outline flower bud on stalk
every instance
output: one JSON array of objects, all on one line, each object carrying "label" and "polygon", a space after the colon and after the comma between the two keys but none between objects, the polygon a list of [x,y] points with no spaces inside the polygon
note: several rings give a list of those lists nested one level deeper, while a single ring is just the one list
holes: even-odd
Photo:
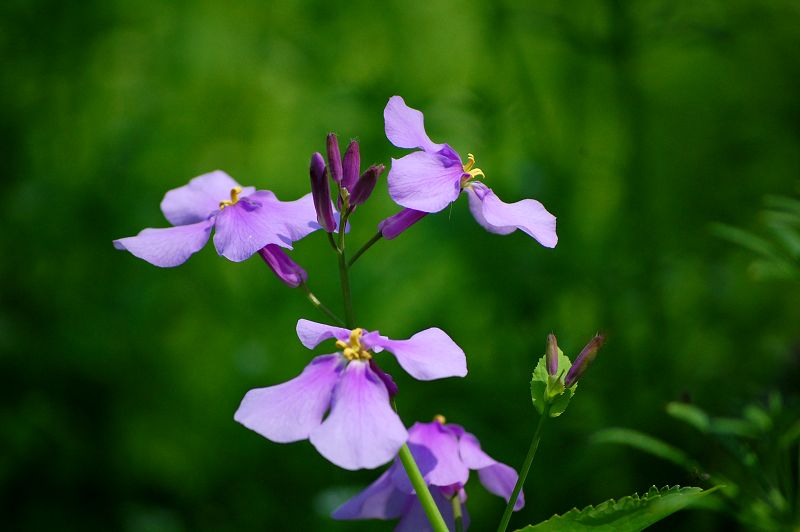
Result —
[{"label": "flower bud on stalk", "polygon": [[554,334],[550,333],[547,338],[546,355],[546,366],[549,375],[556,376],[558,372],[558,349],[557,340]]},{"label": "flower bud on stalk", "polygon": [[337,136],[333,133],[329,133],[327,137],[327,152],[328,166],[330,170],[330,175],[334,182],[340,184],[342,180],[342,161]]},{"label": "flower bud on stalk", "polygon": [[344,156],[343,169],[343,173],[341,185],[345,188],[352,194],[354,188],[358,180],[360,172],[360,158],[359,145],[357,141],[352,140],[348,146]]},{"label": "flower bud on stalk", "polygon": [[370,196],[376,185],[378,177],[382,174],[385,168],[384,165],[379,164],[370,166],[361,176],[355,186],[350,197],[350,207],[353,208],[365,202]]},{"label": "flower bud on stalk", "polygon": [[570,388],[577,382],[588,367],[593,361],[599,349],[603,345],[605,338],[601,335],[596,335],[584,348],[578,356],[569,371],[565,379],[564,384],[565,388]]},{"label": "flower bud on stalk", "polygon": [[378,228],[384,238],[388,240],[394,239],[411,226],[429,213],[406,208],[394,215],[380,222]]},{"label": "flower bud on stalk", "polygon": [[311,187],[313,200],[317,216],[317,221],[324,230],[329,233],[333,232],[336,228],[336,224],[331,203],[327,169],[322,155],[318,153],[314,153],[311,158],[310,169]]},{"label": "flower bud on stalk", "polygon": [[296,263],[278,246],[274,244],[270,244],[257,251],[264,261],[273,271],[280,280],[289,287],[294,288],[307,281],[308,277],[306,271]]}]

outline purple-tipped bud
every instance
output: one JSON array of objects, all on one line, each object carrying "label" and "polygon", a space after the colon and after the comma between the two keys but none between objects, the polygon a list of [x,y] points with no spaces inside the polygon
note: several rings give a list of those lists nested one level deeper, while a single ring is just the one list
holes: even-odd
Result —
[{"label": "purple-tipped bud", "polygon": [[375,363],[374,359],[370,359],[369,362],[370,369],[378,376],[386,387],[390,398],[392,398],[397,395],[398,391],[398,387],[389,374],[385,372]]},{"label": "purple-tipped bud", "polygon": [[382,174],[385,169],[384,165],[379,164],[370,166],[361,176],[355,186],[350,197],[350,206],[354,207],[363,203],[367,200],[373,191],[376,185],[378,177]]},{"label": "purple-tipped bud", "polygon": [[546,363],[548,374],[552,376],[556,376],[558,372],[558,348],[556,336],[552,333],[547,336],[546,355]]},{"label": "purple-tipped bud", "polygon": [[296,288],[301,284],[306,282],[308,277],[306,271],[296,263],[284,252],[282,248],[274,244],[268,244],[258,252],[264,261],[273,271],[281,281],[289,287]]},{"label": "purple-tipped bud", "polygon": [[322,155],[318,153],[314,153],[311,158],[310,169],[311,186],[313,201],[316,209],[318,224],[327,232],[333,232],[336,228],[336,222],[333,214],[333,210],[331,200],[327,169]]},{"label": "purple-tipped bud", "polygon": [[378,228],[383,238],[389,240],[393,239],[429,213],[406,208],[394,215],[380,222]]},{"label": "purple-tipped bud", "polygon": [[344,156],[343,169],[343,175],[341,185],[350,192],[352,192],[358,180],[360,173],[360,158],[359,145],[357,141],[352,140],[348,146]]},{"label": "purple-tipped bud", "polygon": [[331,178],[338,184],[342,182],[342,161],[340,153],[339,145],[337,136],[333,133],[329,133],[327,137],[327,159]]},{"label": "purple-tipped bud", "polygon": [[605,338],[600,335],[596,335],[583,349],[574,362],[565,379],[564,386],[568,388],[572,387],[580,378],[585,371],[595,358],[600,347],[604,344]]}]

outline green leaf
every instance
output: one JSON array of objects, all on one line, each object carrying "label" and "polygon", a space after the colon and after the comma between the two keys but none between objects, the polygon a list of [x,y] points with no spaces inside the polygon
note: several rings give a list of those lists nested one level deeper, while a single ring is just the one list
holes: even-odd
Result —
[{"label": "green leaf", "polygon": [[701,409],[695,406],[689,404],[677,402],[671,402],[667,404],[666,411],[671,416],[693,426],[694,428],[703,433],[707,433],[710,429],[711,423],[709,416]]},{"label": "green leaf", "polygon": [[543,414],[545,405],[549,403],[549,417],[555,417],[561,415],[567,407],[577,388],[577,384],[568,389],[563,388],[563,378],[570,369],[572,364],[568,357],[559,349],[558,362],[558,378],[553,378],[548,374],[546,366],[546,355],[540,358],[533,373],[531,383],[531,397],[534,405],[539,413]]},{"label": "green leaf", "polygon": [[665,487],[659,490],[654,486],[644,496],[634,495],[625,497],[617,501],[612,499],[595,506],[588,506],[582,510],[574,509],[562,515],[555,515],[546,521],[520,529],[516,532],[638,532],[693,503],[717,488],[705,490],[695,487]]},{"label": "green leaf", "polygon": [[699,469],[699,465],[681,450],[663,441],[638,431],[630,429],[613,427],[598,431],[591,438],[591,443],[609,443],[629,446],[671,462],[690,471]]}]

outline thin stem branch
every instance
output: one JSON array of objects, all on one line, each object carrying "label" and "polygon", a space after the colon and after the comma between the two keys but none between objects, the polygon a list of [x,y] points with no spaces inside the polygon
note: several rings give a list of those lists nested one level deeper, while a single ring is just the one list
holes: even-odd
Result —
[{"label": "thin stem branch", "polygon": [[352,267],[353,265],[363,253],[367,251],[372,245],[379,241],[382,237],[382,234],[379,230],[373,237],[358,250],[348,262],[348,267]]},{"label": "thin stem branch", "polygon": [[432,527],[435,532],[449,532],[445,523],[417,465],[409,449],[407,444],[404,443],[398,454],[402,464],[409,478],[424,511]]},{"label": "thin stem branch", "polygon": [[460,498],[458,493],[456,493],[451,500],[456,532],[464,532],[463,525],[462,507]]},{"label": "thin stem branch", "polygon": [[549,410],[546,406],[538,423],[526,457],[522,467],[516,484],[505,510],[499,526],[498,527],[498,532],[505,532],[511,517],[515,504],[525,482],[527,476],[530,469],[540,441],[542,429],[545,421],[549,416]]},{"label": "thin stem branch", "polygon": [[352,303],[348,269],[345,251],[345,229],[347,222],[347,215],[341,215],[340,220],[338,238],[338,245],[334,240],[333,235],[329,233],[329,239],[332,245],[337,251],[341,287],[342,293],[346,327],[352,329],[355,325],[355,321]]},{"label": "thin stem branch", "polygon": [[318,299],[304,282],[299,285],[304,291],[308,299],[314,306],[325,314],[340,326],[346,326],[345,322],[341,319]]}]

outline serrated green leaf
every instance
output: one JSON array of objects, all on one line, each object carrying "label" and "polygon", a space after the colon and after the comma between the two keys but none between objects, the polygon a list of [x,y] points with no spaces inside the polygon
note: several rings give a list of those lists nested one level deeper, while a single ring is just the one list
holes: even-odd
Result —
[{"label": "serrated green leaf", "polygon": [[[542,356],[539,360],[532,376],[531,385],[531,397],[534,405],[539,413],[543,414],[545,405],[549,403],[549,417],[555,417],[561,415],[567,407],[578,385],[576,385],[564,390],[562,394],[552,397],[548,399],[548,391],[552,396],[553,388],[563,389],[563,387],[558,387],[558,383],[554,383],[547,371],[546,364],[546,356]],[[572,364],[568,357],[559,348],[558,362],[558,370],[559,382],[563,382],[563,377],[569,370]]]},{"label": "serrated green leaf", "polygon": [[634,495],[625,497],[616,501],[612,499],[595,506],[588,506],[582,510],[574,509],[562,515],[555,515],[546,521],[520,529],[516,532],[638,532],[691,504],[707,494],[713,492],[716,488],[704,491],[696,487],[665,487],[659,490],[654,486],[643,496]]},{"label": "serrated green leaf", "polygon": [[699,469],[698,464],[681,450],[663,441],[638,431],[630,429],[613,427],[598,431],[591,438],[591,443],[609,443],[629,446],[669,461],[688,470],[694,470]]}]

